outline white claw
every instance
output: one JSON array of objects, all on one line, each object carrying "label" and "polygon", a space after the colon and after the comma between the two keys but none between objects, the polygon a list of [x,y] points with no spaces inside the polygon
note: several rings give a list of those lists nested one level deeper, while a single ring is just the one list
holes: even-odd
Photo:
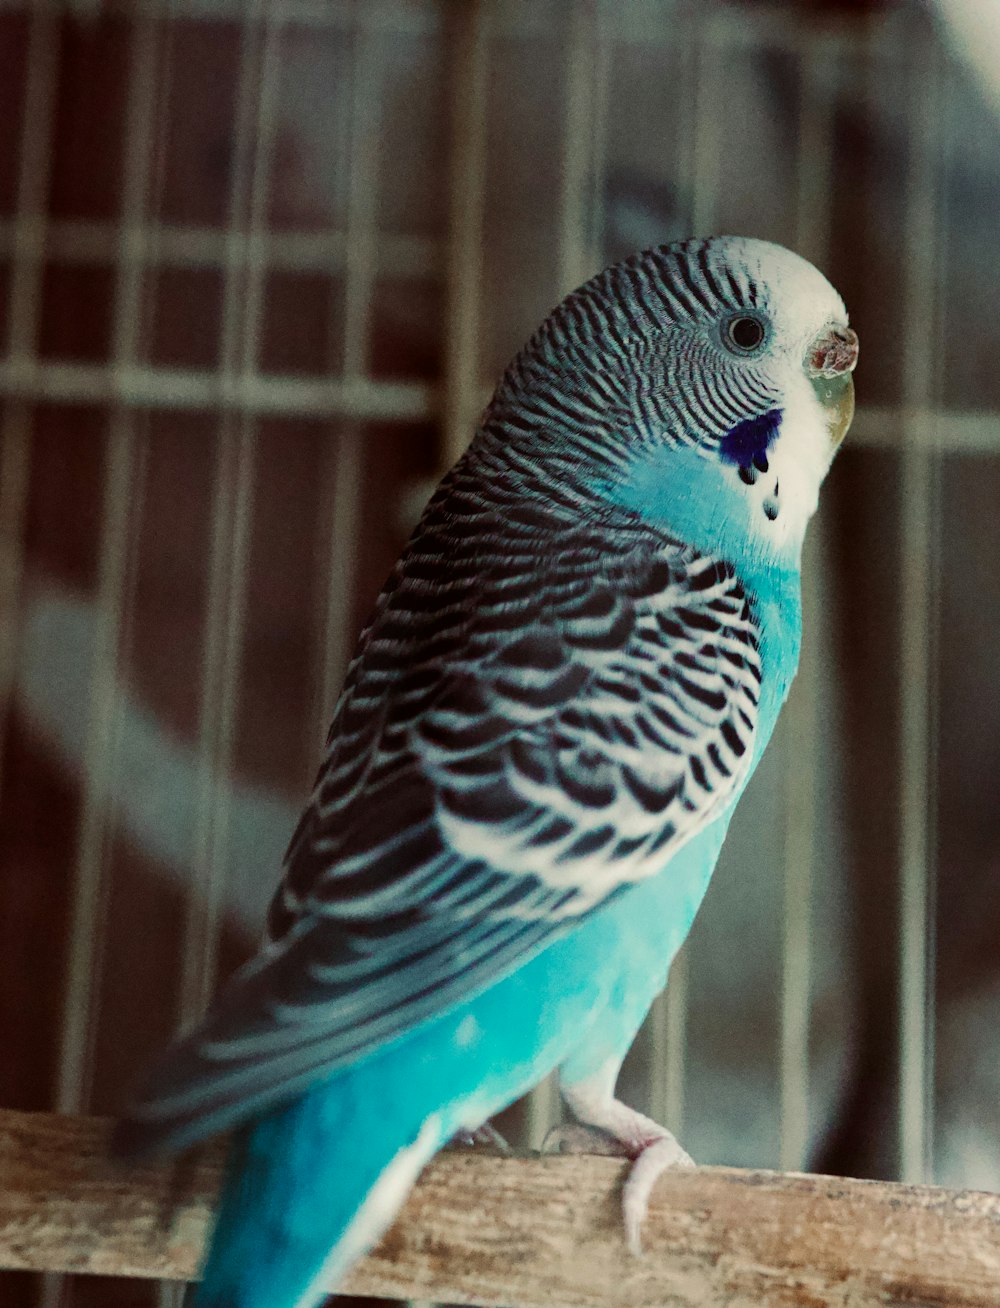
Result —
[{"label": "white claw", "polygon": [[623,1188],[622,1207],[626,1239],[630,1252],[637,1257],[642,1254],[641,1227],[647,1215],[649,1199],[656,1180],[665,1170],[692,1170],[696,1165],[671,1134],[666,1135],[651,1142],[638,1154]]},{"label": "white claw", "polygon": [[454,1146],[466,1148],[484,1147],[502,1153],[510,1153],[511,1149],[509,1144],[503,1136],[488,1121],[473,1129],[462,1129],[455,1133],[450,1142]]}]

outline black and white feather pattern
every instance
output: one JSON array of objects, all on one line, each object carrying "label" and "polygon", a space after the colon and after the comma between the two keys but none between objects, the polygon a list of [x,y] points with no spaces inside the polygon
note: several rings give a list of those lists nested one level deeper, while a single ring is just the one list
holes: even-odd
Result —
[{"label": "black and white feather pattern", "polygon": [[[624,283],[599,278],[565,302],[509,369],[471,449],[441,485],[381,595],[351,664],[312,797],[287,852],[284,878],[270,912],[268,947],[223,990],[206,1021],[153,1067],[147,1092],[121,1127],[117,1143],[126,1150],[176,1144],[260,1110],[492,983],[626,887],[655,873],[738,793],[751,763],[761,684],[760,633],[749,597],[730,563],[701,553],[592,493],[595,477],[617,475],[628,453],[622,429],[643,440],[651,428],[636,419],[649,379],[629,352],[648,350],[652,333],[640,323],[643,266],[631,260]],[[613,344],[595,364],[600,333]],[[731,279],[725,294],[750,293]],[[684,282],[674,298],[696,295]],[[712,402],[737,409],[732,395]]]},{"label": "black and white feather pattern", "polygon": [[[133,1121],[143,1145],[186,1131],[194,1119],[246,1112],[369,1050],[494,981],[625,886],[663,869],[675,850],[715,815],[737,791],[750,764],[761,676],[757,630],[749,601],[731,566],[687,548],[622,511],[585,515],[568,490],[562,500],[525,497],[532,468],[508,438],[486,432],[438,491],[364,632],[338,707],[313,796],[291,841],[283,880],[269,918],[270,947],[224,990],[207,1021],[154,1071],[155,1096]],[[490,460],[504,463],[506,476],[482,479]]]}]

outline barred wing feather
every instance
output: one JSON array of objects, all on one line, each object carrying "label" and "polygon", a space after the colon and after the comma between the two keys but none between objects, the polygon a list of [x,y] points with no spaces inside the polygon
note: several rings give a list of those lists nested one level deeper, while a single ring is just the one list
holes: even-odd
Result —
[{"label": "barred wing feather", "polygon": [[129,1150],[180,1144],[260,1110],[488,986],[627,886],[664,869],[672,854],[730,801],[750,766],[761,675],[757,628],[749,599],[729,564],[696,553],[625,514],[587,527],[551,503],[542,514],[513,498],[509,505],[486,504],[458,467],[438,494],[381,596],[350,670],[311,801],[290,844],[282,886],[272,906],[267,948],[227,985],[206,1022],[168,1052],[149,1078],[150,1091],[122,1127],[118,1142]]}]

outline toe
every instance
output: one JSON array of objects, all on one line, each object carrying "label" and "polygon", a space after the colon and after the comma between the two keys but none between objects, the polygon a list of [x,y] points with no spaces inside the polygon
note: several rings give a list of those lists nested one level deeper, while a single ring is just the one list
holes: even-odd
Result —
[{"label": "toe", "polygon": [[503,1136],[488,1122],[474,1129],[463,1129],[456,1132],[449,1142],[452,1146],[467,1148],[483,1147],[490,1148],[502,1153],[507,1153],[511,1152],[510,1146]]},{"label": "toe", "polygon": [[574,1123],[566,1123],[554,1127],[546,1134],[541,1153],[586,1154],[619,1157],[635,1157],[634,1152],[625,1144],[601,1129]]},{"label": "toe", "polygon": [[641,1229],[648,1212],[649,1198],[656,1180],[665,1170],[692,1170],[696,1165],[671,1134],[648,1143],[638,1155],[625,1183],[622,1198],[622,1207],[626,1240],[630,1251],[635,1255],[642,1254]]},{"label": "toe", "polygon": [[503,1153],[511,1153],[511,1147],[507,1141],[497,1129],[489,1122],[485,1122],[481,1126],[471,1133],[473,1143],[478,1146],[484,1146]]}]

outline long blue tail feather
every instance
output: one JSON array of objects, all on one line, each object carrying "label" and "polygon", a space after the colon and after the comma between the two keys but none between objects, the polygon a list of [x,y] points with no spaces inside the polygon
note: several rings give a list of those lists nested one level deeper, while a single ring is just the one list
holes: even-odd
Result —
[{"label": "long blue tail feather", "polygon": [[[349,1074],[329,1082],[249,1125],[235,1136],[226,1167],[217,1220],[202,1282],[188,1297],[189,1308],[295,1308],[316,1303],[393,1216],[395,1203],[379,1203],[378,1183],[401,1152],[416,1144],[421,1124],[395,1118],[389,1130],[385,1112],[364,1093],[368,1078]],[[408,1183],[441,1141],[424,1131],[417,1148],[399,1160]]]}]

